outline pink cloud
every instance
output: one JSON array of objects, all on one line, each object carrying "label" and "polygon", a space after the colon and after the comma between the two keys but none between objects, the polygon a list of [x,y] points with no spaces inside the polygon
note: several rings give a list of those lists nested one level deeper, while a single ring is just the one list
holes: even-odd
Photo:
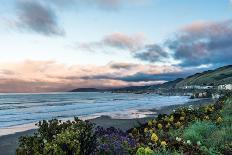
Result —
[{"label": "pink cloud", "polygon": [[[140,72],[147,74],[159,74],[173,72],[177,72],[181,70],[175,67],[169,66],[144,65],[140,64],[118,63],[112,62],[103,66],[89,65],[85,66],[79,65],[67,66],[63,64],[58,63],[54,61],[40,61],[26,60],[21,62],[15,63],[0,63],[0,92],[40,92],[63,91],[67,91],[75,88],[86,87],[108,88],[111,87],[120,87],[138,85],[145,85],[158,83],[163,82],[162,80],[148,81],[139,81],[135,82],[131,81],[124,81],[122,77],[132,76]],[[107,78],[91,79],[82,77],[96,77],[102,75],[107,76]]]}]

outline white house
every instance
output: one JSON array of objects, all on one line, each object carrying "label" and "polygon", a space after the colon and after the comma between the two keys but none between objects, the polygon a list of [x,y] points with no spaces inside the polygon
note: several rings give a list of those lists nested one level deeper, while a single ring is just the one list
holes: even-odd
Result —
[{"label": "white house", "polygon": [[208,89],[212,89],[214,87],[212,86],[205,86],[195,85],[191,85],[187,86],[187,85],[179,88],[184,89],[206,89],[204,90]]},{"label": "white house", "polygon": [[232,90],[232,84],[223,84],[225,85],[220,85],[218,86],[218,90]]}]

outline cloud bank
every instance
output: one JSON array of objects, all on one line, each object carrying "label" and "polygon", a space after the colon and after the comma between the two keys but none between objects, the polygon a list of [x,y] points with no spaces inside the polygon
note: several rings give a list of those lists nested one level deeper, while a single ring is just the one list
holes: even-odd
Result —
[{"label": "cloud bank", "polygon": [[[118,63],[112,62],[108,64],[101,66],[90,65],[86,66],[77,65],[69,66],[52,61],[37,61],[27,60],[22,62],[16,63],[0,63],[0,92],[38,92],[61,91],[67,91],[75,88],[86,87],[108,88],[115,87],[120,87],[138,85],[147,85],[160,83],[170,79],[173,79],[183,73],[179,67],[165,66],[147,65],[128,63]],[[171,76],[168,74],[176,74],[176,76]]]},{"label": "cloud bank", "polygon": [[170,50],[174,52],[174,58],[181,61],[181,66],[198,66],[208,64],[212,64],[221,66],[222,65],[231,64],[232,56],[232,19],[227,21],[217,22],[202,22],[194,23],[185,27],[179,32],[174,36],[174,38],[167,41],[167,45]]},{"label": "cloud bank", "polygon": [[152,63],[162,61],[162,59],[168,58],[168,54],[161,46],[154,44],[150,44],[152,45],[148,45],[144,46],[142,50],[141,51],[137,51],[134,55],[134,57],[139,59],[143,61],[147,61]]}]

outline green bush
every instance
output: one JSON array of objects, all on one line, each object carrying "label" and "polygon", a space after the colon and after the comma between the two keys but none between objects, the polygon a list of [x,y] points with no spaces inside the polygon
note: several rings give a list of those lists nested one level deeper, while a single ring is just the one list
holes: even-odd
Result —
[{"label": "green bush", "polygon": [[72,121],[63,122],[56,120],[44,121],[37,124],[39,128],[37,133],[32,136],[24,137],[19,138],[19,146],[15,153],[18,155],[51,155],[55,154],[68,155],[86,155],[90,154],[95,150],[96,144],[96,136],[93,131],[94,125],[86,121],[82,121],[76,118]]},{"label": "green bush", "polygon": [[184,153],[177,152],[179,151],[171,150],[158,150],[160,151],[156,151],[155,150],[154,155],[181,155]]},{"label": "green bush", "polygon": [[195,122],[185,129],[183,133],[183,137],[186,141],[189,140],[194,143],[196,144],[198,141],[203,142],[206,140],[207,136],[209,136],[210,133],[217,128],[215,124],[211,122],[207,121],[197,121]]},{"label": "green bush", "polygon": [[136,155],[154,155],[154,151],[149,148],[149,147],[144,148],[142,147],[141,147],[137,150]]},{"label": "green bush", "polygon": [[219,148],[223,147],[223,145],[227,144],[231,142],[232,142],[232,128],[230,127],[231,128],[225,127],[227,128],[223,127],[214,131],[209,135],[208,139],[206,139],[206,144],[204,145],[209,146],[210,146],[214,147]]}]

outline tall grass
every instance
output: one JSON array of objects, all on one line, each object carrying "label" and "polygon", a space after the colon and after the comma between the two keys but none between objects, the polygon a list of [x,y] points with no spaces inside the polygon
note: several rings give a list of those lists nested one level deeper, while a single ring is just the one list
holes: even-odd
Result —
[{"label": "tall grass", "polygon": [[193,122],[190,126],[185,129],[183,133],[183,137],[186,141],[189,140],[193,143],[195,143],[196,144],[199,140],[201,143],[206,141],[207,138],[212,132],[214,130],[217,128],[216,124],[213,123],[209,121],[195,121],[197,122]]}]

